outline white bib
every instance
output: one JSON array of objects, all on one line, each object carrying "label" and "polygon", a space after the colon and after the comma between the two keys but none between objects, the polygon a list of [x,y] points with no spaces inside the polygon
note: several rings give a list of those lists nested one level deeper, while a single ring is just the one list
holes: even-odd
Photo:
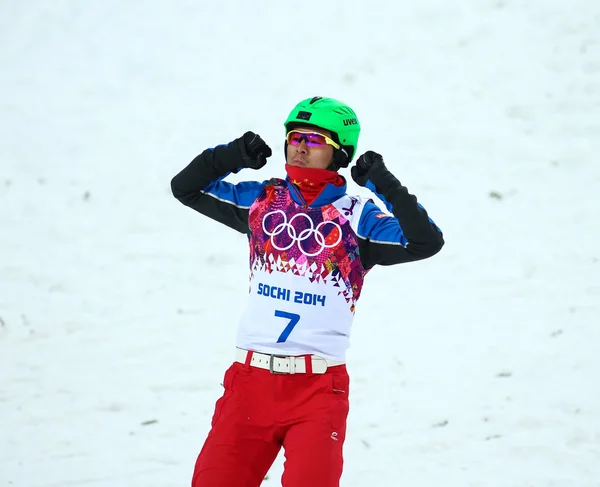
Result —
[{"label": "white bib", "polygon": [[355,305],[360,295],[365,271],[359,259],[357,228],[361,212],[366,200],[358,197],[343,196],[331,204],[318,208],[305,208],[294,202],[284,181],[271,179],[264,192],[252,205],[249,212],[250,238],[250,292],[247,306],[238,330],[237,347],[270,354],[289,355],[314,354],[328,359],[343,361],[348,346]]}]

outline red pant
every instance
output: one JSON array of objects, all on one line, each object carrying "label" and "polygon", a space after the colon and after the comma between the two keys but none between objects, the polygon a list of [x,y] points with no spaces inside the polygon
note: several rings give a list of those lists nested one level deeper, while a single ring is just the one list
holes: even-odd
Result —
[{"label": "red pant", "polygon": [[338,487],[343,465],[342,449],[345,438],[348,409],[349,378],[344,365],[329,368],[325,374],[272,374],[268,371],[235,362],[226,372],[224,382],[225,392],[216,404],[211,430],[197,460],[191,487],[259,487],[282,446],[285,451],[284,473],[282,479],[282,487]]}]

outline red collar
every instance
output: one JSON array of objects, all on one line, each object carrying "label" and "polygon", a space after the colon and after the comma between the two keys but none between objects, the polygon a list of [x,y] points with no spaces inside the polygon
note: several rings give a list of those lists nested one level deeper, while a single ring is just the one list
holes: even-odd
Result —
[{"label": "red collar", "polygon": [[294,166],[287,164],[285,166],[287,174],[292,183],[299,189],[307,204],[310,205],[320,194],[327,184],[332,184],[339,187],[345,184],[344,179],[335,171],[313,168]]}]

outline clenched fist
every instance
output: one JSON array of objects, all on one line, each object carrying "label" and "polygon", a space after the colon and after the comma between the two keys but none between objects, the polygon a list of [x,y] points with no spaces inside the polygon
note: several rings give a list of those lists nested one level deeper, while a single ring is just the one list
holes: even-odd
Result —
[{"label": "clenched fist", "polygon": [[272,155],[272,150],[260,136],[248,130],[238,141],[238,144],[242,153],[242,166],[247,168],[258,169],[262,168],[267,163],[266,159]]},{"label": "clenched fist", "polygon": [[353,167],[351,169],[351,176],[358,185],[365,187],[369,179],[375,184],[376,181],[383,177],[389,172],[385,165],[381,155],[373,151],[368,151],[360,156]]}]

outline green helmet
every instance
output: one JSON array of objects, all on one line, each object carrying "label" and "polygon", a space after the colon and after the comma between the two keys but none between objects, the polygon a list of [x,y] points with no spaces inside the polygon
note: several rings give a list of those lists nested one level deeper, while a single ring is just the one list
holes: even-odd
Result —
[{"label": "green helmet", "polygon": [[318,97],[307,98],[296,105],[287,118],[284,124],[287,132],[295,127],[303,125],[310,125],[319,127],[332,132],[332,139],[341,145],[348,157],[345,167],[351,162],[357,150],[357,146],[360,129],[360,125],[356,113],[347,105],[340,101],[330,98]]}]

